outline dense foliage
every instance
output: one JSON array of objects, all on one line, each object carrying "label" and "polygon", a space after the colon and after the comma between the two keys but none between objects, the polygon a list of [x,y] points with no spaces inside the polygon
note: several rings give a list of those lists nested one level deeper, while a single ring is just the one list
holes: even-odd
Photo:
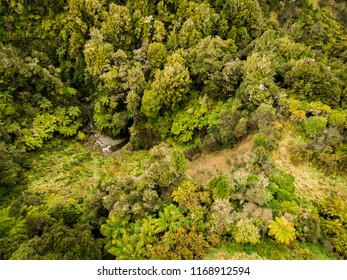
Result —
[{"label": "dense foliage", "polygon": [[[287,170],[275,166],[271,158],[288,129],[301,140],[291,144],[289,157],[293,165],[310,163],[321,172],[345,177],[347,168],[347,6],[344,1],[332,0],[311,1],[307,0],[210,0],[148,0],[132,1],[92,0],[48,1],[0,0],[0,259],[203,259],[213,249],[227,244],[239,249],[253,248],[252,254],[264,245],[297,248],[301,246],[318,246],[335,258],[347,258],[347,205],[341,199],[328,193],[318,202],[298,195],[295,177]],[[44,190],[34,192],[28,187],[36,171],[45,178],[46,169],[38,167],[46,152],[55,154],[45,162],[52,166],[66,160],[53,152],[77,141],[87,144],[95,133],[121,138],[130,138],[126,148],[138,164],[135,169],[120,173],[125,163],[117,162],[111,175],[89,176],[85,163],[94,164],[92,152],[68,151],[70,160],[61,171],[68,173],[66,186],[75,182],[73,178],[84,177],[85,193],[55,196],[55,182],[47,178]],[[236,146],[252,135],[251,154],[244,160],[232,161],[229,169],[201,183],[188,173],[189,161],[198,155]],[[136,158],[139,150],[150,150]],[[311,254],[299,257],[315,258]],[[260,257],[272,258],[264,253]]]}]

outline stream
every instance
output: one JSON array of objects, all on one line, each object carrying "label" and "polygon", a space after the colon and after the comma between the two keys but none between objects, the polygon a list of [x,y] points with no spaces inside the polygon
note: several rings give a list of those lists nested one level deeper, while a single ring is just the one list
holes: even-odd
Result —
[{"label": "stream", "polygon": [[128,138],[113,138],[109,136],[104,135],[96,129],[94,125],[93,114],[93,110],[92,106],[87,103],[83,103],[83,108],[88,117],[89,121],[87,126],[85,127],[83,131],[86,135],[85,145],[93,150],[99,151],[103,156],[112,156],[117,154],[117,151],[127,144],[129,140]]}]

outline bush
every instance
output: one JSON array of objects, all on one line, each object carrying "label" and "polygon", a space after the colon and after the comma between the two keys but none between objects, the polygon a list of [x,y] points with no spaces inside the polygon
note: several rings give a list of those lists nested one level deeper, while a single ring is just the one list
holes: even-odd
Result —
[{"label": "bush", "polygon": [[211,189],[213,196],[213,198],[214,200],[219,199],[225,199],[229,200],[231,197],[231,189],[229,181],[227,177],[223,175],[221,175],[217,177],[212,179],[209,183],[209,188]]},{"label": "bush", "polygon": [[185,158],[184,154],[180,151],[175,149],[170,148],[164,145],[160,145],[151,149],[150,154],[150,158],[146,165],[147,166],[146,171],[147,178],[153,183],[161,187],[162,188],[166,188],[170,186],[178,186],[182,180],[185,176],[186,169],[188,166],[188,162]]},{"label": "bush", "polygon": [[270,174],[269,178],[270,182],[272,182],[278,185],[280,189],[283,189],[290,193],[294,193],[295,188],[294,183],[294,177],[290,174],[282,170],[276,168],[276,169],[272,170],[274,171]]},{"label": "bush", "polygon": [[275,110],[272,106],[267,104],[261,103],[259,107],[252,113],[249,119],[249,123],[251,128],[256,129],[260,129],[260,130],[268,126],[273,122],[276,120],[276,114]]},{"label": "bush", "polygon": [[293,193],[291,193],[284,189],[281,189],[277,192],[276,199],[281,202],[282,201],[292,201],[295,197]]},{"label": "bush", "polygon": [[316,116],[314,116],[309,118],[303,123],[303,127],[306,133],[309,137],[313,137],[317,135],[321,135],[326,127],[327,123],[327,119],[324,117]]},{"label": "bush", "polygon": [[326,200],[321,203],[320,211],[320,215],[322,218],[322,226],[323,232],[332,242],[335,250],[339,253],[346,257],[347,257],[347,205],[345,201],[337,200]]},{"label": "bush", "polygon": [[254,224],[252,220],[248,219],[244,220],[239,220],[236,224],[232,232],[232,235],[236,242],[236,243],[243,244],[256,244],[260,242],[260,237],[259,228]]}]

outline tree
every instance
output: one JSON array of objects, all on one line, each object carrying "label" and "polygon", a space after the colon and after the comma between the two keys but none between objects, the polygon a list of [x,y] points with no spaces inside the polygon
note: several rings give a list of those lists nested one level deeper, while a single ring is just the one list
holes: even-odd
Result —
[{"label": "tree", "polygon": [[217,234],[220,235],[224,234],[230,229],[229,226],[231,225],[232,221],[232,214],[233,208],[229,200],[229,199],[222,198],[222,199],[216,198],[218,199],[215,199],[211,206],[211,215],[213,226]]},{"label": "tree", "polygon": [[[347,44],[347,34],[343,31],[344,27],[336,20],[336,18],[330,9],[322,9],[316,10],[310,9],[306,9],[300,13],[300,20],[298,20],[298,27],[296,28],[296,38],[318,52],[322,52],[328,56],[338,57],[337,58],[345,56],[345,51]],[[300,32],[297,32],[298,28]]]},{"label": "tree", "polygon": [[239,88],[236,93],[236,96],[241,98],[243,104],[249,111],[253,111],[263,103],[265,104],[272,105],[279,99],[282,94],[282,90],[274,83],[274,78],[276,71],[276,56],[272,53],[261,53],[255,52],[248,57],[242,68],[243,72],[243,80]]},{"label": "tree", "polygon": [[189,231],[181,227],[175,232],[167,231],[159,242],[156,243],[151,249],[149,255],[150,259],[163,260],[185,260],[202,259],[207,250],[209,246],[203,235],[193,231]]},{"label": "tree", "polygon": [[131,16],[127,7],[118,5],[111,3],[109,7],[109,12],[104,11],[103,17],[106,19],[102,22],[101,33],[105,36],[105,40],[113,44],[113,46],[124,49],[128,49],[131,44],[132,40],[132,27]]},{"label": "tree", "polygon": [[[160,109],[163,107],[169,110],[176,110],[183,101],[187,100],[191,81],[189,71],[184,65],[184,59],[178,54],[174,54],[168,57],[168,62],[165,66],[164,69],[156,72],[154,81],[151,85],[151,90],[145,91],[142,101],[142,111],[149,117],[154,117],[158,114]],[[155,104],[153,107],[152,103]]]},{"label": "tree", "polygon": [[148,45],[147,54],[153,68],[160,68],[166,63],[167,55],[167,51],[163,43],[155,42]]},{"label": "tree", "polygon": [[254,129],[258,129],[261,131],[265,130],[266,128],[271,126],[272,124],[276,119],[276,113],[275,108],[274,108],[270,105],[262,103],[251,115],[249,119],[249,123],[252,128]]},{"label": "tree", "polygon": [[263,14],[260,6],[257,0],[228,0],[223,3],[223,7],[221,11],[221,14],[224,19],[227,20],[231,31],[228,33],[229,38],[233,38],[239,46],[244,47],[254,38],[260,35],[263,25]]},{"label": "tree", "polygon": [[16,151],[11,152],[3,142],[0,142],[0,191],[2,195],[8,192],[14,187],[21,181],[23,181],[23,171],[26,169],[22,168],[25,166],[27,160],[24,155],[22,155]]},{"label": "tree", "polygon": [[[201,34],[198,36],[204,37],[214,34],[215,29],[219,16],[209,4],[205,2],[201,3],[196,3],[192,1],[186,2],[182,1],[179,8],[177,12],[177,16],[185,20],[184,24],[186,23],[190,25],[190,26],[194,26],[195,32],[197,34]],[[184,28],[183,25],[181,30]]]},{"label": "tree", "polygon": [[163,22],[159,21],[160,20],[155,20],[154,23],[154,30],[153,41],[162,42],[164,39],[166,35],[166,30],[164,25]]},{"label": "tree", "polygon": [[191,48],[195,46],[201,40],[202,36],[200,32],[196,30],[193,19],[188,18],[183,24],[178,34],[178,43],[181,48]]},{"label": "tree", "polygon": [[346,202],[339,200],[329,200],[327,199],[321,203],[320,208],[320,215],[323,219],[322,220],[322,227],[323,231],[331,240],[336,251],[345,256],[347,255],[347,210],[346,212],[347,207]]},{"label": "tree", "polygon": [[182,209],[190,211],[191,213],[195,212],[197,213],[201,212],[204,208],[203,204],[210,202],[210,197],[209,192],[201,190],[192,180],[185,180],[177,189],[172,192],[172,197],[174,202],[178,203],[179,207]]},{"label": "tree", "polygon": [[112,229],[112,240],[108,250],[109,253],[115,256],[119,260],[134,260],[145,259],[149,251],[148,251],[147,247],[155,241],[155,228],[154,219],[150,216],[139,220],[138,220],[127,227],[119,228],[121,229],[115,228]]},{"label": "tree", "polygon": [[114,179],[106,181],[103,184],[104,195],[103,196],[103,205],[109,212],[111,216],[120,217],[125,217],[130,216],[133,221],[144,217],[151,213],[156,212],[159,208],[161,201],[156,191],[148,187],[145,188],[140,186],[145,182],[137,181],[131,177],[124,177],[122,178]]},{"label": "tree", "polygon": [[227,199],[227,200],[231,198],[231,192],[232,190],[229,181],[227,177],[223,175],[220,175],[220,176],[213,178],[209,183],[209,188],[211,189],[213,196],[213,198],[214,200],[219,199]]},{"label": "tree", "polygon": [[[223,81],[223,78],[228,79],[228,74],[226,74],[230,69],[227,63],[231,62],[235,58],[236,48],[235,42],[232,39],[224,40],[217,36],[218,37],[207,36],[199,42],[197,46],[190,51],[190,59],[191,63],[190,68],[192,77],[194,77],[195,81],[199,86],[203,86],[203,92],[213,97],[221,96],[225,98],[223,88],[228,88],[227,81]],[[226,75],[222,75],[223,67],[228,67],[225,71]],[[237,65],[234,65],[237,69]]]},{"label": "tree", "polygon": [[159,212],[159,216],[154,222],[156,227],[155,229],[155,233],[160,233],[164,232],[168,230],[172,232],[177,232],[178,226],[179,228],[182,224],[183,216],[180,212],[180,209],[176,206],[172,204],[169,205],[163,208],[163,210]]},{"label": "tree", "polygon": [[273,219],[268,226],[270,230],[268,234],[271,236],[275,237],[276,241],[280,243],[290,244],[291,242],[295,240],[296,237],[294,225],[290,222],[284,217],[280,217],[276,217],[274,221]]},{"label": "tree", "polygon": [[104,36],[99,29],[93,28],[90,32],[90,39],[85,43],[83,54],[84,52],[85,59],[87,66],[85,71],[90,74],[93,78],[97,78],[106,70],[110,68],[111,56],[114,52],[114,48],[112,44],[105,42]]},{"label": "tree", "polygon": [[284,81],[287,86],[289,86],[293,95],[302,100],[313,101],[320,101],[323,103],[334,107],[339,105],[342,93],[339,85],[339,81],[336,76],[333,69],[324,63],[311,58],[304,58],[291,63],[291,70],[286,73]]},{"label": "tree", "polygon": [[101,244],[99,241],[95,240],[88,225],[77,225],[73,228],[69,228],[63,225],[57,224],[45,230],[41,237],[37,236],[23,243],[13,254],[11,258],[12,260],[16,259],[33,260],[72,260],[101,259]]},{"label": "tree", "polygon": [[145,76],[140,63],[136,62],[135,62],[134,66],[128,69],[126,78],[127,88],[129,89],[128,93],[126,97],[127,110],[131,113],[134,120],[136,121],[140,119],[140,114],[141,100],[146,82],[145,80]]},{"label": "tree", "polygon": [[146,175],[150,182],[155,184],[162,188],[168,188],[174,186],[178,186],[181,182],[185,176],[186,169],[188,166],[188,162],[185,158],[184,154],[180,150],[172,149],[164,145],[159,145],[151,149],[150,154],[150,158],[146,165]]}]

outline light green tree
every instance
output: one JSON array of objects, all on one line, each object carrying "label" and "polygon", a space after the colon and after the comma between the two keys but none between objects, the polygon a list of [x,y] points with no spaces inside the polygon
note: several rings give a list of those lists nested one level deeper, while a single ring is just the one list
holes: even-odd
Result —
[{"label": "light green tree", "polygon": [[116,47],[123,48],[127,49],[131,44],[132,40],[132,27],[131,16],[129,11],[127,7],[118,5],[111,3],[109,7],[109,11],[104,10],[103,15],[104,19],[105,19],[102,23],[101,32],[105,37],[106,41],[110,42]]},{"label": "light green tree", "polygon": [[155,117],[161,108],[165,108],[169,110],[176,110],[183,101],[187,100],[191,81],[189,72],[183,63],[184,59],[178,54],[174,54],[168,57],[168,62],[165,66],[164,69],[156,72],[154,81],[151,85],[151,89],[145,91],[142,101],[142,111],[149,117]]}]

